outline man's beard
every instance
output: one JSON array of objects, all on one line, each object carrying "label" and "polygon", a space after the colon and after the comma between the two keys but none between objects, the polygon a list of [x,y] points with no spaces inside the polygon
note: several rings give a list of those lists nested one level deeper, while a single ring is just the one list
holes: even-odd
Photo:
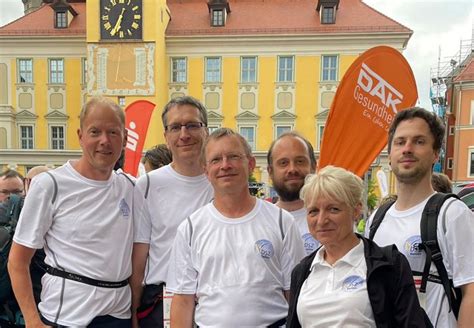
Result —
[{"label": "man's beard", "polygon": [[398,166],[393,166],[392,170],[398,181],[402,183],[407,184],[413,185],[419,183],[426,175],[431,169],[431,167],[429,167],[419,166],[412,170],[406,172],[402,170],[400,170]]},{"label": "man's beard", "polygon": [[293,201],[300,199],[299,195],[301,189],[304,184],[304,181],[300,181],[302,182],[297,186],[291,189],[287,188],[284,184],[285,183],[278,183],[274,181],[273,182],[273,187],[282,201],[290,202]]}]

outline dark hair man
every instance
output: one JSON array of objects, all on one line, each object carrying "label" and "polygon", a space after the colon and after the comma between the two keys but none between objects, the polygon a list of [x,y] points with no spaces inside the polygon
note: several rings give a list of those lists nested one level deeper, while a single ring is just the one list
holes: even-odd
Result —
[{"label": "dark hair man", "polygon": [[138,179],[134,196],[134,205],[136,218],[133,257],[133,272],[131,281],[132,289],[132,309],[134,317],[134,326],[138,327],[137,309],[140,305],[139,313],[143,313],[146,305],[154,306],[153,310],[149,309],[147,317],[140,318],[140,328],[163,326],[163,289],[166,283],[166,277],[172,244],[179,224],[194,211],[211,200],[213,193],[199,159],[202,145],[208,134],[207,125],[207,112],[203,105],[197,100],[188,96],[172,99],[164,108],[162,118],[166,142],[172,154],[172,162]]},{"label": "dark hair man", "polygon": [[242,136],[227,128],[221,128],[213,132],[205,143],[201,159],[205,166],[206,174],[214,190],[214,200],[195,212],[179,226],[173,246],[168,275],[167,288],[174,293],[171,308],[171,327],[192,327],[194,317],[196,324],[201,327],[275,327],[284,325],[288,308],[286,293],[289,289],[291,271],[297,260],[303,256],[303,249],[298,236],[297,228],[290,214],[270,203],[250,195],[248,184],[248,177],[255,167],[255,161],[248,143]]},{"label": "dark hair man", "polygon": [[146,151],[142,161],[144,165],[146,173],[166,165],[170,164],[172,161],[172,155],[166,144],[159,144],[150,149]]},{"label": "dark hair man", "polygon": [[[431,182],[432,168],[438,159],[444,136],[444,127],[437,115],[421,108],[415,107],[399,112],[395,117],[389,130],[388,147],[390,164],[397,181],[397,200],[389,209],[375,234],[374,241],[381,246],[395,244],[406,256],[413,271],[423,272],[426,255],[418,246],[421,241],[420,222],[423,210],[430,197],[435,193]],[[442,205],[438,219],[437,238],[448,275],[453,281],[454,286],[461,288],[463,296],[457,324],[453,311],[449,311],[449,304],[442,285],[428,281],[426,295],[419,293],[421,304],[426,303],[424,307],[434,327],[474,327],[474,215],[463,202],[456,199],[450,199]],[[432,265],[430,273],[437,273],[437,269]],[[366,226],[370,227],[375,212]],[[367,227],[366,235],[370,234]]]},{"label": "dark hair man", "polygon": [[17,172],[13,170],[7,170],[0,174],[0,202],[4,201],[12,194],[22,195],[24,192],[23,179],[22,175]]},{"label": "dark hair man", "polygon": [[[82,151],[81,159],[69,161],[63,166],[34,178],[24,204],[15,234],[8,265],[12,286],[28,327],[59,326],[86,327],[129,327],[131,323],[131,292],[127,282],[131,272],[131,261],[133,222],[132,215],[133,185],[126,176],[113,172],[113,168],[126,143],[125,116],[120,106],[105,98],[93,98],[86,103],[80,114],[80,127],[77,132]],[[47,271],[42,280],[43,285],[41,299],[37,309],[33,295],[29,266],[35,250],[45,247]]]},{"label": "dark hair man", "polygon": [[315,172],[316,162],[313,149],[311,143],[295,131],[283,133],[280,137],[273,141],[267,155],[267,169],[273,183],[273,187],[278,195],[277,206],[290,212],[295,219],[299,228],[299,232],[305,248],[306,254],[310,254],[319,247],[319,242],[315,240],[309,232],[306,217],[306,210],[302,199],[300,199],[300,191],[304,184],[305,178],[308,174]]}]

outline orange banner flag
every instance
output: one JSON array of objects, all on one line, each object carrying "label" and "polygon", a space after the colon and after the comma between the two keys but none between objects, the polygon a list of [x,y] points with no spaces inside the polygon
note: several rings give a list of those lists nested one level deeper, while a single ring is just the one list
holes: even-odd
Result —
[{"label": "orange banner flag", "polygon": [[387,144],[388,129],[397,112],[415,105],[418,97],[415,79],[412,71],[408,63],[401,53],[391,47],[379,46],[370,49],[359,56],[346,72],[338,88],[330,109],[323,136],[318,168],[330,165],[342,167],[362,177],[375,159]]},{"label": "orange banner flag", "polygon": [[123,171],[136,177],[140,161],[151,116],[156,105],[146,100],[139,100],[132,103],[125,109],[126,123],[126,128],[128,132],[127,143],[125,150],[125,161]]}]

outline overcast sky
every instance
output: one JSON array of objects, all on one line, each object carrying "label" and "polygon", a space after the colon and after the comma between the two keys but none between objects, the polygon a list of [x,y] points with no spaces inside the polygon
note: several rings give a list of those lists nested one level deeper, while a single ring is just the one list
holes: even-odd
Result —
[{"label": "overcast sky", "polygon": [[[471,40],[473,36],[474,21],[473,12],[474,0],[363,0],[368,4],[384,14],[413,30],[413,34],[404,53],[414,72],[418,87],[419,105],[431,109],[431,103],[429,98],[430,78],[430,68],[437,68],[439,54],[441,53],[441,61],[445,62],[456,55],[459,51],[461,40]],[[21,0],[0,0],[0,27],[19,17],[23,14],[23,5]]]}]

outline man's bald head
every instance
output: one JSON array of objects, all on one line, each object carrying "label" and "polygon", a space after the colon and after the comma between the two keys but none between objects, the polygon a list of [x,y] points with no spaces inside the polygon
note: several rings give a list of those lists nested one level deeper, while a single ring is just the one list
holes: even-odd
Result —
[{"label": "man's bald head", "polygon": [[31,168],[26,175],[25,182],[25,194],[28,192],[31,182],[32,179],[39,174],[51,170],[46,166],[36,166],[32,168]]}]

